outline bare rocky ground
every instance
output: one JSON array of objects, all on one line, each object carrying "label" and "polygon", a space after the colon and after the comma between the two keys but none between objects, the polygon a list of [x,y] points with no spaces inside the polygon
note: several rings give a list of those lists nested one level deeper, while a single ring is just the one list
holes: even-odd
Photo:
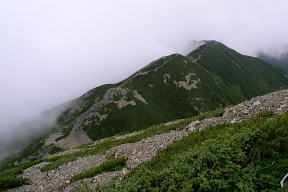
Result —
[{"label": "bare rocky ground", "polygon": [[[275,92],[262,96],[257,97],[239,104],[233,107],[226,109],[222,117],[217,117],[193,122],[187,125],[185,129],[178,131],[172,131],[154,136],[137,142],[120,145],[111,149],[104,154],[85,157],[65,164],[57,169],[46,172],[41,172],[40,170],[46,163],[42,163],[29,168],[24,171],[23,177],[31,179],[31,183],[32,184],[9,190],[9,192],[17,192],[62,191],[69,192],[76,191],[77,186],[81,185],[86,182],[93,186],[106,184],[108,182],[113,178],[120,178],[138,165],[151,159],[155,156],[157,152],[163,149],[168,145],[188,134],[191,132],[200,130],[208,126],[215,125],[221,123],[237,123],[256,115],[262,111],[269,110],[273,111],[277,114],[281,114],[288,111],[288,90],[284,90]],[[127,168],[114,172],[99,174],[92,178],[82,180],[71,184],[69,178],[98,165],[107,160],[108,156],[115,153],[116,158],[122,156],[127,157]],[[60,190],[56,189],[65,184],[68,185],[63,189]],[[120,136],[120,137],[114,139],[120,139],[127,136]],[[57,155],[65,154],[70,152],[64,152]],[[77,151],[82,149],[73,149]]]}]

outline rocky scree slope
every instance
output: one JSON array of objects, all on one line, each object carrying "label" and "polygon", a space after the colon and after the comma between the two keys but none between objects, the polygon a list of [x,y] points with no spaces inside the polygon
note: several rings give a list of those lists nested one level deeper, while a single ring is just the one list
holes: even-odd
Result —
[{"label": "rocky scree slope", "polygon": [[104,85],[91,90],[86,93],[76,100],[73,106],[60,116],[59,121],[59,131],[51,135],[46,141],[45,146],[54,145],[65,149],[84,143],[114,135],[121,132],[129,132],[139,130],[147,127],[153,124],[194,116],[209,110],[212,110],[220,106],[225,106],[238,103],[246,99],[250,98],[283,88],[287,87],[288,82],[286,73],[276,67],[270,65],[257,58],[242,55],[220,43],[215,41],[206,41],[203,45],[186,56],[175,54],[161,58],[151,63],[128,78],[116,84]]},{"label": "rocky scree slope", "polygon": [[[288,111],[288,90],[282,90],[265,95],[256,97],[252,99],[241,103],[235,106],[225,109],[222,116],[190,121],[190,123],[182,124],[178,124],[182,120],[166,123],[165,126],[176,124],[177,126],[181,125],[178,129],[164,132],[136,142],[123,144],[114,147],[100,154],[83,157],[80,157],[73,161],[65,163],[58,168],[47,172],[41,172],[40,169],[49,163],[44,161],[25,170],[21,176],[29,179],[31,184],[13,189],[7,191],[23,192],[34,191],[76,191],[77,186],[83,185],[83,182],[95,187],[104,185],[116,177],[118,179],[130,172],[134,168],[142,163],[150,160],[160,151],[176,140],[178,140],[192,132],[199,131],[209,126],[226,123],[237,123],[257,115],[262,111],[272,111],[276,114],[281,114]],[[75,175],[79,174],[99,165],[104,162],[109,160],[112,154],[114,158],[124,157],[127,159],[126,163],[127,167],[116,171],[101,173],[89,178],[85,178],[80,181],[71,182],[71,178]],[[110,141],[123,139],[143,133],[143,131],[130,134],[108,138]],[[53,155],[56,156],[61,156],[81,150],[85,150],[85,148],[78,148]],[[85,146],[97,146],[99,143],[107,141],[107,138]]]}]

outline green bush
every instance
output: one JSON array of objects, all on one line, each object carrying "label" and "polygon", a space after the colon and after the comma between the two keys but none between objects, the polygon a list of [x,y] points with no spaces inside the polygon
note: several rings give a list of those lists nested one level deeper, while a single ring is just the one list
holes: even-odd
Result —
[{"label": "green bush", "polygon": [[274,112],[269,110],[264,110],[266,111],[262,111],[257,114],[257,117],[264,118],[268,118],[273,116],[276,114]]},{"label": "green bush", "polygon": [[54,146],[53,145],[49,152],[49,154],[53,154],[64,151],[64,149],[60,147]]}]

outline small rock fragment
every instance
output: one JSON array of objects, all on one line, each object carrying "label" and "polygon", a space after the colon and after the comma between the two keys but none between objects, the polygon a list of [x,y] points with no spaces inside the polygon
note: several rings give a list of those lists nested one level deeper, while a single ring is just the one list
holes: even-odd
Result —
[{"label": "small rock fragment", "polygon": [[261,104],[261,102],[259,101],[255,101],[254,103],[253,101],[253,106],[256,106]]}]

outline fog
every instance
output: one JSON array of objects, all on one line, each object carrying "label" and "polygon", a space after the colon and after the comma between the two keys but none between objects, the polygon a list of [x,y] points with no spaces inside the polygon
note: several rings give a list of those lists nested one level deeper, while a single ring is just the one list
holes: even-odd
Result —
[{"label": "fog", "polygon": [[1,135],[0,140],[0,161],[16,153],[30,144],[41,139],[54,131],[57,127],[57,120],[61,113],[62,113],[71,106],[72,106],[75,100],[71,100],[60,105],[52,107],[51,109],[42,112],[35,116],[23,121],[17,123],[17,125],[10,128],[14,131],[8,131]]},{"label": "fog", "polygon": [[43,111],[76,97],[97,86],[108,83],[115,83],[123,79],[155,59],[168,54],[177,53],[187,54],[192,47],[194,40],[217,40],[244,54],[255,55],[258,50],[278,49],[288,44],[288,27],[287,23],[288,13],[288,0],[273,1],[223,0],[214,1],[204,0],[200,1],[192,0],[107,0],[103,1],[83,0],[0,0],[0,88],[1,92],[0,103],[0,140],[12,135],[19,137],[27,130],[20,123],[27,119],[33,118]]},{"label": "fog", "polygon": [[288,45],[286,44],[287,45],[277,47],[277,48],[262,49],[258,51],[257,52],[257,56],[262,59],[268,62],[281,68],[285,71],[288,72]]}]

